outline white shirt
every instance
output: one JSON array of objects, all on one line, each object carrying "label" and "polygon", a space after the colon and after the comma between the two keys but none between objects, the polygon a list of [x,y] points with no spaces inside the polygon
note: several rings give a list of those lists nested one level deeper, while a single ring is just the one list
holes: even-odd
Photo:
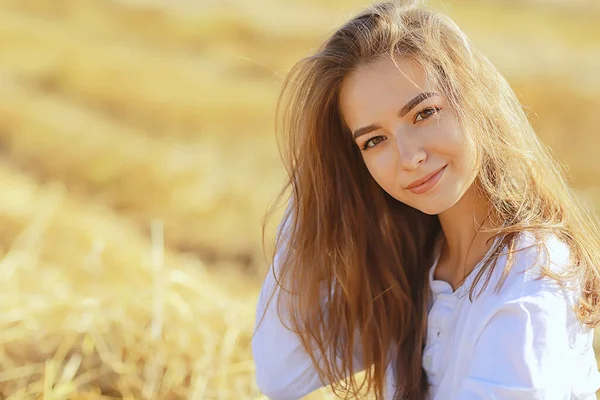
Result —
[{"label": "white shirt", "polygon": [[[499,293],[494,293],[494,289],[503,271],[506,260],[504,254],[498,260],[487,288],[471,303],[468,293],[480,263],[455,292],[448,283],[433,278],[439,252],[436,248],[436,260],[430,271],[430,287],[432,292],[423,365],[431,384],[428,400],[474,400],[535,399],[554,400],[575,399],[596,400],[595,392],[600,388],[600,375],[593,348],[593,330],[583,326],[577,319],[573,307],[576,301],[577,293],[563,289],[552,279],[545,277],[537,280],[541,265],[545,265],[544,253],[531,246],[534,242],[532,235],[522,234],[517,247],[523,250],[515,254],[514,265]],[[269,305],[262,323],[256,329],[252,344],[258,386],[265,395],[274,400],[298,399],[330,382],[321,382],[309,357],[296,336],[283,325],[277,314],[277,302],[275,297]],[[546,242],[552,270],[559,271],[569,260],[569,250],[565,244],[552,237]],[[257,323],[263,315],[267,301],[276,283],[270,271],[262,287],[257,306]],[[394,370],[391,364],[386,373],[386,397],[391,399],[394,391]],[[364,369],[357,350],[354,364]],[[487,270],[476,288],[479,289],[487,276]],[[278,254],[274,262],[277,270]]]}]

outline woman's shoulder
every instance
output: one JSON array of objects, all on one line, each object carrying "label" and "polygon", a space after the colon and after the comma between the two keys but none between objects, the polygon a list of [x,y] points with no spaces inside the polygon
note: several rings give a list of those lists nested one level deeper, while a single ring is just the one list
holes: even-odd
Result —
[{"label": "woman's shoulder", "polygon": [[[536,280],[544,277],[544,269],[560,275],[564,274],[570,266],[570,261],[571,254],[570,249],[567,243],[559,238],[556,234],[551,233],[542,237],[530,232],[523,232],[518,235],[514,248],[514,253],[510,270],[513,275],[523,275],[523,281]],[[502,267],[506,267],[510,257],[508,249],[503,249],[501,259],[498,260]]]},{"label": "woman's shoulder", "polygon": [[564,276],[571,263],[571,254],[568,244],[553,234],[549,234],[543,237],[530,232],[522,232],[517,236],[513,249],[506,246],[500,250],[500,254],[494,263],[488,284],[482,291],[483,297],[491,297],[491,303],[503,303],[525,299],[532,300],[560,296],[571,304],[575,299],[576,293],[566,287],[573,287],[567,279],[558,279],[548,275],[555,274],[559,277]]},{"label": "woman's shoulder", "polygon": [[[513,323],[526,323],[538,326],[551,326],[555,329],[565,328],[572,343],[587,343],[594,331],[579,322],[576,310],[580,296],[581,286],[566,274],[571,264],[571,252],[567,243],[555,235],[551,235],[541,238],[531,233],[522,233],[517,239],[514,251],[510,252],[507,248],[503,249],[493,268],[488,286],[479,292],[480,296],[473,301],[471,318],[479,326],[484,326],[494,317],[512,318]],[[504,274],[505,278],[503,284],[497,286]],[[556,274],[556,278],[545,273]]]}]

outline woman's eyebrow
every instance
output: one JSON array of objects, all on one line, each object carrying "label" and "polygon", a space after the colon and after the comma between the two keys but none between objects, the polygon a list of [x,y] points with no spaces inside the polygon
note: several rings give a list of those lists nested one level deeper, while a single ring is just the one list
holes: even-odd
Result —
[{"label": "woman's eyebrow", "polygon": [[430,97],[435,96],[438,94],[434,92],[424,92],[426,93],[421,93],[412,99],[400,110],[399,115],[401,117],[403,117],[409,112],[417,105],[426,99]]},{"label": "woman's eyebrow", "polygon": [[[419,94],[413,98],[400,110],[398,115],[402,118],[409,112],[417,105],[426,99],[433,96],[438,94],[434,92],[425,92]],[[353,136],[354,141],[359,137],[379,128],[379,126],[375,124],[372,124],[365,127],[360,128],[354,131]]]}]

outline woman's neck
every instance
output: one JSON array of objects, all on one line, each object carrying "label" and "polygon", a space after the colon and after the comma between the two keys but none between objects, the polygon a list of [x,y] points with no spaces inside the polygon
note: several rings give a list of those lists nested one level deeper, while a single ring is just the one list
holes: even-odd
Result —
[{"label": "woman's neck", "polygon": [[477,185],[473,184],[461,199],[450,209],[438,215],[444,237],[441,253],[435,273],[437,279],[447,280],[454,287],[456,283],[469,274],[490,248],[491,244],[488,240],[494,236],[494,232],[480,232],[481,228],[488,228],[497,224],[497,218],[493,218],[492,209],[487,198],[477,190]]}]

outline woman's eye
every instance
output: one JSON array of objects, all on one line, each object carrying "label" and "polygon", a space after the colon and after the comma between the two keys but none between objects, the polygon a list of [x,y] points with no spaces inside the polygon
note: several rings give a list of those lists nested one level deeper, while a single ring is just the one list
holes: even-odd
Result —
[{"label": "woman's eye", "polygon": [[[416,114],[415,121],[416,122],[420,122],[418,121],[424,120],[437,113],[440,109],[436,107],[432,107],[434,108],[428,108]],[[418,118],[421,117],[420,119]]]},{"label": "woman's eye", "polygon": [[386,139],[382,136],[376,136],[366,141],[363,145],[363,150],[366,150],[375,146],[381,142],[385,140]]}]

